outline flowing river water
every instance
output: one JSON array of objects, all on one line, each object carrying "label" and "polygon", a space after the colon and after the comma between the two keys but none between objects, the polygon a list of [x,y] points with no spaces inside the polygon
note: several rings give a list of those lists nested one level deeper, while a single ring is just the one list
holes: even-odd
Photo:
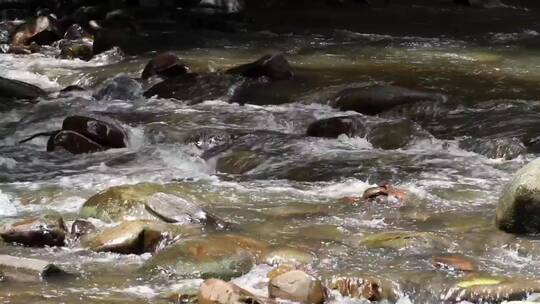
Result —
[{"label": "flowing river water", "polygon": [[[509,160],[475,152],[461,143],[467,140],[496,139],[495,150],[540,130],[540,54],[536,48],[540,34],[530,27],[510,32],[484,32],[480,35],[458,37],[379,34],[372,31],[336,29],[321,32],[281,33],[262,31],[210,36],[205,44],[194,48],[172,48],[196,72],[212,72],[253,60],[273,49],[285,53],[295,72],[295,85],[275,88],[287,93],[274,98],[273,105],[258,105],[257,94],[249,104],[228,103],[228,95],[194,105],[173,99],[145,98],[141,93],[149,84],[96,98],[94,93],[120,74],[137,79],[152,53],[135,56],[106,53],[89,61],[63,60],[45,55],[0,55],[0,76],[27,81],[48,90],[53,95],[33,103],[3,102],[0,107],[0,217],[3,221],[39,214],[47,210],[59,211],[70,226],[87,198],[112,186],[147,182],[179,185],[193,200],[218,217],[239,226],[245,234],[273,245],[300,248],[314,256],[307,269],[318,276],[369,274],[390,280],[398,294],[397,303],[438,303],[463,273],[436,270],[430,261],[433,255],[449,253],[464,255],[473,261],[480,274],[535,279],[540,272],[540,244],[536,239],[503,233],[494,226],[494,209],[503,188],[516,170],[537,156],[529,151]],[[196,279],[152,277],[139,270],[151,254],[131,255],[92,252],[75,245],[61,248],[32,248],[2,245],[0,253],[51,260],[76,276],[60,282],[16,283],[0,286],[0,303],[169,303],[164,294],[180,285],[199,284]],[[388,111],[378,116],[365,116],[365,121],[386,122],[414,121],[419,129],[398,149],[378,149],[366,138],[321,139],[304,136],[308,125],[316,120],[345,114],[326,105],[329,96],[340,89],[376,83],[394,84],[445,94],[445,100],[435,103],[420,103]],[[46,138],[37,138],[23,145],[17,142],[35,133],[59,129],[66,115],[90,114],[117,119],[129,132],[129,148],[82,155],[45,152]],[[384,231],[428,232],[445,240],[445,248],[369,248],[359,245],[361,237]],[[212,158],[202,157],[203,149],[180,139],[203,129],[250,133],[250,138]],[[406,205],[368,203],[355,205],[343,204],[342,196],[359,196],[369,187],[385,181],[409,192]],[[260,160],[254,168],[242,174],[226,174],[216,169],[216,159],[234,152],[234,148],[254,152]],[[261,264],[237,280],[238,284],[264,296],[267,266]],[[58,90],[74,83],[86,87],[86,91],[60,94]],[[386,140],[401,136],[397,127],[384,131],[392,132]],[[363,301],[337,297],[336,302],[346,303]]]}]

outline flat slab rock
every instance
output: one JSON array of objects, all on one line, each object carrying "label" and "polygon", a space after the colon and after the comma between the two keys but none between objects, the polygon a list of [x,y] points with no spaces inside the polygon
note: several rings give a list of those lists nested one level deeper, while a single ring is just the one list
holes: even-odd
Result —
[{"label": "flat slab rock", "polygon": [[11,280],[25,282],[40,281],[67,275],[62,269],[52,263],[44,260],[18,257],[7,255],[0,255],[0,272],[7,280]]}]

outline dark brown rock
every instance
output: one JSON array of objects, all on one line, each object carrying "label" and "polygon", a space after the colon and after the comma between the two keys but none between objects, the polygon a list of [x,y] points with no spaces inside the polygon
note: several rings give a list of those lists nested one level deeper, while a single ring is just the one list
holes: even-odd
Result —
[{"label": "dark brown rock", "polygon": [[55,246],[63,246],[65,238],[66,230],[62,217],[56,213],[46,213],[38,217],[30,218],[9,224],[3,227],[0,232],[2,239],[7,242],[20,244],[32,247]]},{"label": "dark brown rock", "polygon": [[376,85],[376,86],[357,88],[349,88],[342,91],[337,94],[330,103],[330,105],[344,111],[355,111],[364,114],[371,115],[375,115],[395,107],[402,105],[425,101],[433,102],[442,101],[443,97],[442,95],[417,91],[397,86],[383,85]]},{"label": "dark brown rock", "polygon": [[227,70],[226,73],[231,74],[238,74],[250,78],[256,79],[264,76],[272,80],[286,80],[294,77],[289,63],[283,54],[277,54],[266,55],[254,62],[238,66]]},{"label": "dark brown rock", "polygon": [[19,99],[29,99],[31,100],[46,95],[45,91],[38,87],[21,81],[8,79],[6,78],[0,77],[0,97],[3,97]]},{"label": "dark brown rock", "polygon": [[67,131],[74,131],[107,148],[123,148],[127,146],[127,133],[119,126],[117,124],[83,116],[69,116],[63,120],[62,130]]},{"label": "dark brown rock", "polygon": [[80,154],[97,152],[106,150],[107,148],[76,132],[63,130],[58,132],[54,135],[50,137],[47,146],[47,150],[49,152],[63,149],[71,153],[76,154]]},{"label": "dark brown rock", "polygon": [[157,75],[163,78],[170,78],[178,76],[187,73],[190,69],[173,53],[169,52],[165,52],[157,55],[147,64],[142,73],[141,78],[143,79],[147,79],[155,75]]},{"label": "dark brown rock", "polygon": [[365,136],[366,131],[364,126],[360,120],[361,117],[357,116],[343,116],[339,117],[335,117],[316,121],[310,124],[306,133],[307,136],[318,137],[333,138],[337,138],[339,135],[344,134],[350,137],[358,136],[361,137]]}]

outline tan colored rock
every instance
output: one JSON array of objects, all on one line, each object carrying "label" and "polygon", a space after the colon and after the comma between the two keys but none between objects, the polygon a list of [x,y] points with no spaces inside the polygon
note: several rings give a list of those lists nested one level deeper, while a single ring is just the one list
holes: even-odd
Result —
[{"label": "tan colored rock", "polygon": [[166,228],[164,224],[158,222],[148,221],[128,221],[116,226],[104,230],[94,235],[90,235],[82,239],[82,244],[94,251],[99,252],[112,252],[124,254],[141,254],[147,252],[153,252],[163,238]]},{"label": "tan colored rock", "polygon": [[29,282],[45,280],[67,274],[65,272],[55,265],[47,261],[36,259],[24,258],[7,255],[0,255],[0,273],[8,280],[23,282]]},{"label": "tan colored rock", "polygon": [[397,298],[390,282],[386,280],[367,275],[358,275],[354,276],[334,277],[327,281],[326,286],[333,290],[337,290],[343,297],[362,298],[372,301],[377,301],[386,300],[393,301]]},{"label": "tan colored rock", "polygon": [[320,304],[324,302],[325,294],[324,288],[321,281],[299,270],[294,270],[289,272],[279,275],[271,279],[269,283],[269,294],[271,298],[276,298],[298,302],[306,304]]},{"label": "tan colored rock", "polygon": [[296,270],[296,267],[289,265],[284,264],[277,267],[268,272],[266,276],[270,279],[270,280],[278,276],[291,271]]},{"label": "tan colored rock", "polygon": [[248,303],[253,304],[264,304],[263,300],[258,298],[249,292],[231,283],[216,279],[208,279],[200,287],[197,297],[199,304],[244,304]]}]

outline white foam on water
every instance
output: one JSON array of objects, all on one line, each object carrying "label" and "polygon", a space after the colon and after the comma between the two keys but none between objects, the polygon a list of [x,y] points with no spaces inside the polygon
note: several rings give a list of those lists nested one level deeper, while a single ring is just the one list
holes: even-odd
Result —
[{"label": "white foam on water", "polygon": [[4,157],[0,156],[0,168],[3,167],[9,169],[13,169],[16,167],[17,163],[17,161],[12,158],[6,157]]},{"label": "white foam on water", "polygon": [[15,216],[19,212],[18,208],[14,205],[11,199],[8,195],[4,193],[0,190],[0,217]]}]

